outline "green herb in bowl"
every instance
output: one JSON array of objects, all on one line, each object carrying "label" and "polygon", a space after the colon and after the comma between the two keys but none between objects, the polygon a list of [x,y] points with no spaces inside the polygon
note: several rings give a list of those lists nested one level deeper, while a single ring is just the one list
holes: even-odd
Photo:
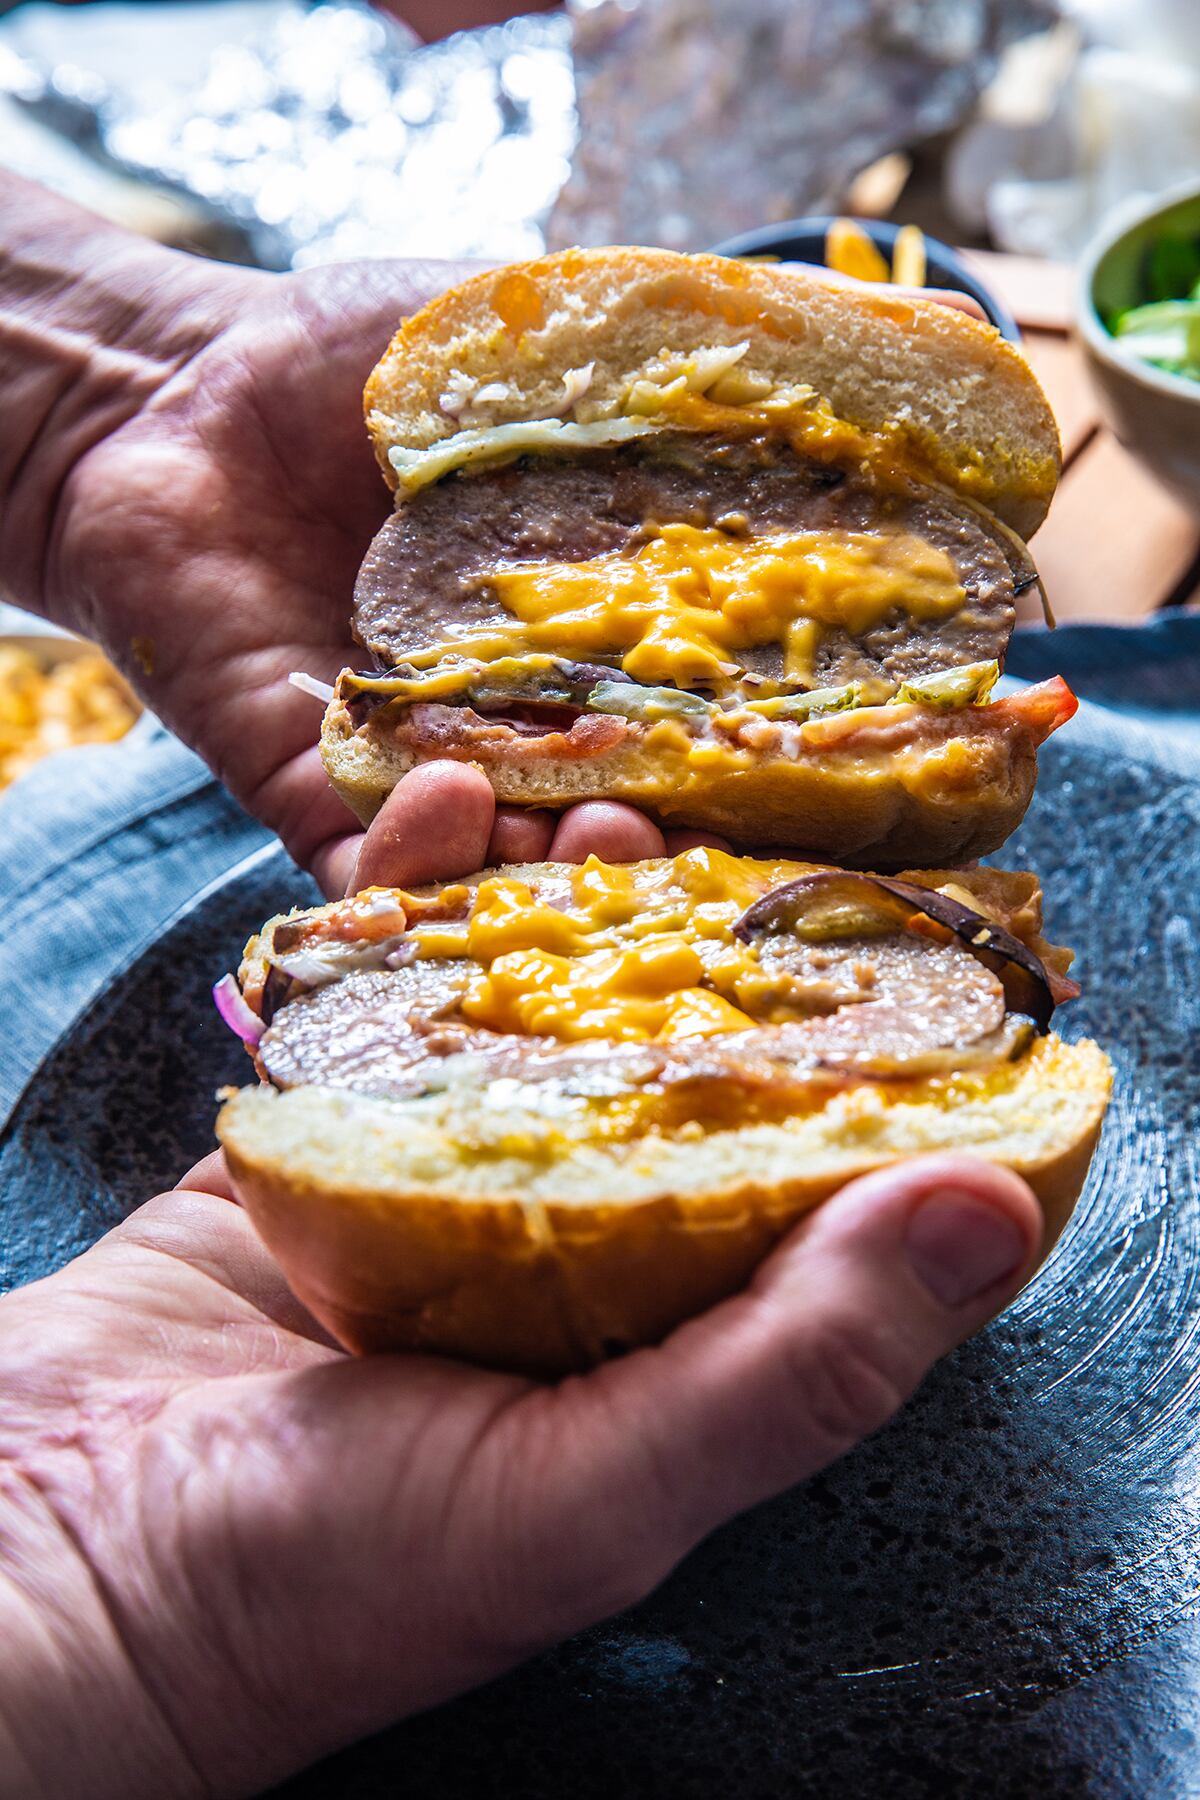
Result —
[{"label": "green herb in bowl", "polygon": [[1081,258],[1075,323],[1103,417],[1123,445],[1200,519],[1200,178],[1195,178],[1149,200],[1141,199],[1107,219]]},{"label": "green herb in bowl", "polygon": [[1200,239],[1167,235],[1153,243],[1146,254],[1143,285],[1146,301],[1114,313],[1106,321],[1113,336],[1142,359],[1169,372],[1200,381]]}]

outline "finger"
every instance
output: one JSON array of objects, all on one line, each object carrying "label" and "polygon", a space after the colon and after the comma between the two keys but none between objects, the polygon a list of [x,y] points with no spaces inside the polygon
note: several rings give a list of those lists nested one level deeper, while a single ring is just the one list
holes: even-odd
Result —
[{"label": "finger", "polygon": [[727,852],[732,850],[731,842],[719,834],[681,829],[665,831],[664,836],[665,851],[667,855],[674,856],[694,848],[709,848]]},{"label": "finger", "polygon": [[1029,1187],[1011,1172],[969,1157],[950,1155],[917,1160],[856,1180],[791,1233],[744,1292],[676,1331],[659,1349],[638,1352],[584,1379],[530,1396],[505,1424],[525,1430],[520,1451],[499,1432],[492,1454],[520,1454],[530,1489],[516,1497],[541,1556],[548,1623],[565,1632],[602,1616],[598,1596],[613,1611],[649,1590],[692,1545],[729,1517],[815,1473],[885,1422],[906,1400],[934,1362],[993,1316],[1013,1296],[1029,1270],[1041,1236],[1041,1213]]},{"label": "finger", "polygon": [[865,281],[819,264],[782,261],[776,267],[784,269],[795,268],[818,276],[831,285],[849,287],[885,296],[929,300],[966,313],[982,320],[986,320],[985,310],[973,296],[961,290],[903,286],[889,283]]},{"label": "finger", "polygon": [[256,816],[269,821],[297,863],[311,869],[326,894],[340,898],[360,836],[352,812],[330,784],[315,746],[310,746],[281,765],[264,784],[242,800]]},{"label": "finger", "polygon": [[356,831],[350,834],[330,837],[310,859],[310,867],[323,893],[331,900],[340,898],[352,890],[354,869],[363,841],[363,832]]},{"label": "finger", "polygon": [[[659,1433],[668,1513],[688,1508],[687,1483],[702,1474],[708,1486],[690,1529],[703,1533],[724,1517],[812,1474],[883,1424],[914,1390],[932,1363],[977,1329],[1016,1291],[1041,1239],[1040,1209],[1027,1186],[1011,1172],[967,1156],[921,1158],[856,1180],[790,1234],[744,1293],[677,1332],[660,1353],[648,1355],[649,1377],[639,1377],[634,1358],[610,1373],[644,1428],[653,1428],[653,1405],[672,1400],[672,1425]],[[712,1448],[723,1441],[726,1453],[710,1458]]]},{"label": "finger", "polygon": [[548,853],[552,861],[581,862],[592,854],[611,862],[629,861],[664,855],[664,838],[658,827],[634,808],[615,802],[586,802],[569,808],[563,815],[555,831]]},{"label": "finger", "polygon": [[201,1159],[186,1172],[176,1185],[177,1190],[212,1195],[236,1203],[236,1199],[230,1179],[223,1151],[218,1149]]},{"label": "finger", "polygon": [[485,865],[496,805],[491,787],[482,771],[472,765],[444,761],[427,763],[405,774],[384,804],[364,837],[357,841],[357,853],[350,868],[343,868],[342,892],[358,891],[370,885],[403,886],[443,880],[474,872]]},{"label": "finger", "polygon": [[557,822],[555,814],[547,809],[523,809],[511,807],[497,807],[487,857],[488,865],[542,861],[548,857]]},{"label": "finger", "polygon": [[954,310],[958,310],[980,320],[986,321],[987,316],[983,307],[972,295],[960,290],[933,288],[917,288],[898,286],[888,290],[903,297],[930,300]]}]

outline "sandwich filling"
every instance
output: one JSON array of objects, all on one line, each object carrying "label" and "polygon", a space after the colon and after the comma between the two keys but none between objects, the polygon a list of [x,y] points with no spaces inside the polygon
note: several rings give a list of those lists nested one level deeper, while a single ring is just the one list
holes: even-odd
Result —
[{"label": "sandwich filling", "polygon": [[[455,463],[447,450],[378,533],[359,572],[354,628],[378,666],[342,674],[335,690],[345,728],[387,738],[419,755],[471,749],[582,759],[647,740],[658,725],[670,723],[674,746],[800,756],[820,748],[800,728],[826,715],[852,710],[867,736],[895,726],[894,708],[905,707],[908,741],[940,740],[948,723],[1011,734],[1017,719],[987,706],[1014,625],[1016,597],[1038,579],[1022,543],[979,504],[930,485],[832,431],[816,445],[737,408],[703,401],[701,419],[724,430],[681,430],[660,422],[603,448],[498,443],[505,430],[467,432],[488,455]],[[1067,713],[1045,708],[1022,726],[1037,744]]]},{"label": "sandwich filling", "polygon": [[614,868],[593,858],[579,868],[507,872],[424,896],[377,888],[338,905],[281,919],[249,946],[240,979],[259,1073],[278,1088],[318,1084],[399,1102],[454,1087],[506,1082],[594,1109],[611,1129],[716,1124],[794,1111],[851,1084],[945,1081],[1009,1064],[1047,1024],[1056,998],[1068,997],[1067,954],[1044,945],[1036,935],[1038,892],[1034,878],[985,873],[929,886],[802,864],[761,861],[696,849],[670,860]]},{"label": "sandwich filling", "polygon": [[1036,578],[990,519],[974,506],[917,484],[889,492],[872,473],[798,455],[783,439],[766,434],[738,440],[700,433],[664,432],[629,445],[571,456],[535,455],[498,468],[452,473],[404,503],[378,534],[359,574],[355,603],[356,632],[392,679],[343,678],[358,714],[391,701],[393,713],[422,700],[490,707],[488,672],[501,662],[507,699],[539,702],[544,679],[537,660],[545,655],[604,667],[608,681],[650,690],[668,689],[729,708],[818,693],[817,707],[886,700],[906,684],[970,667],[982,672],[951,695],[961,703],[983,698],[1008,645],[1016,593]]}]

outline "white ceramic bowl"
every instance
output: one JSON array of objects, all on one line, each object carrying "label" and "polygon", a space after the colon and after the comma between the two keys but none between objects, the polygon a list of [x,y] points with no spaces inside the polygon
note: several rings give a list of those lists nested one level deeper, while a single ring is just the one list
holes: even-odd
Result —
[{"label": "white ceramic bowl", "polygon": [[1121,442],[1200,518],[1200,382],[1160,370],[1135,355],[1129,347],[1111,335],[1104,322],[1105,315],[1137,304],[1143,299],[1142,276],[1148,249],[1166,231],[1180,231],[1200,237],[1200,183],[1194,182],[1112,215],[1083,254],[1077,293],[1076,326],[1104,417]]}]

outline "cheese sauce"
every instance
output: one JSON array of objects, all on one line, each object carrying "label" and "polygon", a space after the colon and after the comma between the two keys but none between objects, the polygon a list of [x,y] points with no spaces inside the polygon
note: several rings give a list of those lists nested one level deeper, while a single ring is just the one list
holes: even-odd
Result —
[{"label": "cheese sauce", "polygon": [[420,957],[467,955],[475,965],[460,1006],[467,1020],[491,1030],[567,1040],[662,1041],[747,1029],[771,1016],[781,999],[780,978],[762,967],[756,950],[733,936],[732,928],[749,905],[775,885],[814,865],[746,860],[710,849],[695,849],[664,863],[655,878],[591,858],[570,876],[570,904],[550,904],[517,878],[499,876],[480,883],[464,928],[416,929]]},{"label": "cheese sauce", "polygon": [[967,597],[948,553],[909,533],[880,534],[828,530],[741,537],[717,528],[667,523],[632,555],[614,553],[580,561],[549,561],[496,570],[485,581],[515,622],[512,628],[465,634],[413,660],[427,668],[449,652],[488,659],[542,652],[577,658],[619,656],[623,670],[640,684],[723,689],[739,671],[739,654],[760,645],[782,643],[787,675],[811,681],[820,631],[834,627],[858,636],[878,626],[895,609],[924,622],[948,619],[962,608]]}]

